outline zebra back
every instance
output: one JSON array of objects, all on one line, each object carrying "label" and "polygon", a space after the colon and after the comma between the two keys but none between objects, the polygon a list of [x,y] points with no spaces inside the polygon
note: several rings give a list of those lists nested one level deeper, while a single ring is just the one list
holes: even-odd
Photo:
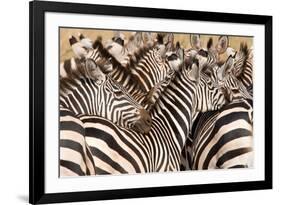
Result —
[{"label": "zebra back", "polygon": [[252,107],[246,100],[240,100],[231,103],[225,106],[220,110],[213,113],[204,113],[200,119],[195,130],[194,139],[191,150],[192,166],[193,169],[204,169],[227,168],[250,167],[252,166],[253,154],[252,119]]}]

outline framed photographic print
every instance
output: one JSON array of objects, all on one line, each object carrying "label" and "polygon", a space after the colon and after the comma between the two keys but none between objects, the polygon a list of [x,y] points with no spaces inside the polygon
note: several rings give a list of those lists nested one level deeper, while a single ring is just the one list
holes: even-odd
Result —
[{"label": "framed photographic print", "polygon": [[267,16],[146,8],[34,1],[30,5],[30,204],[45,203],[85,201],[205,193],[266,189],[272,188],[272,16]]}]

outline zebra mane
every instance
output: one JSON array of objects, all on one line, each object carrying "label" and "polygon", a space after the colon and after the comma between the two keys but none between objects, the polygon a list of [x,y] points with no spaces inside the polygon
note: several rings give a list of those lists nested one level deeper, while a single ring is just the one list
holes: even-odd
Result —
[{"label": "zebra mane", "polygon": [[240,53],[241,51],[244,55],[245,56],[247,57],[249,55],[249,51],[247,43],[242,43],[244,42],[240,43]]},{"label": "zebra mane", "polygon": [[213,45],[213,39],[211,38],[210,37],[207,43],[207,49],[209,50]]},{"label": "zebra mane", "polygon": [[[71,90],[72,86],[79,86],[80,83],[82,79],[87,80],[94,80],[89,76],[89,72],[86,67],[86,59],[84,58],[81,59],[72,57],[73,58],[68,59],[63,62],[63,68],[66,74],[65,76],[60,76],[60,90],[61,94],[66,93],[67,93],[67,91]],[[97,66],[103,70],[104,62],[103,58],[99,61],[95,62]]]},{"label": "zebra mane", "polygon": [[92,46],[94,48],[92,49],[97,49],[98,51],[104,59],[111,59],[111,62],[114,68],[119,67],[124,67],[107,51],[109,50],[105,49],[102,43],[101,38],[98,37],[94,42]]},{"label": "zebra mane", "polygon": [[152,49],[153,49],[153,46],[144,46],[140,48],[135,52],[134,53],[131,57],[129,63],[129,65],[127,66],[137,65],[142,58]]},{"label": "zebra mane", "polygon": [[[170,86],[178,80],[182,78],[182,76],[189,75],[188,73],[190,72],[191,68],[188,69],[183,66],[182,66],[176,71],[171,71],[165,78],[165,79],[156,84],[147,94],[146,99],[145,97],[144,103],[147,107],[145,108],[150,112],[152,112],[153,111],[160,100],[161,99],[163,99],[163,95],[165,95],[168,88],[172,88]],[[200,78],[204,78],[202,79],[209,78],[209,77],[207,74],[202,71],[199,74]],[[195,63],[196,59],[197,60],[195,56],[192,58],[192,62]]]},{"label": "zebra mane", "polygon": [[117,69],[115,68],[122,70],[126,76],[131,76],[131,81],[130,79],[129,84],[135,84],[133,83],[137,82],[138,87],[141,91],[145,91],[143,87],[140,85],[142,85],[139,79],[135,77],[136,76],[132,74],[132,70],[134,70],[138,64],[141,59],[154,47],[152,46],[144,46],[139,49],[131,56],[129,61],[126,66],[124,66],[117,61],[108,51],[103,45],[100,39],[97,39],[93,44],[93,48],[96,49],[98,49],[99,52],[103,58],[107,59],[111,58],[111,62],[113,66],[114,69]]},{"label": "zebra mane", "polygon": [[[80,84],[76,81],[82,77],[86,77],[87,76],[84,59],[72,58],[64,61],[63,66],[64,69],[67,75],[64,77],[60,76],[60,92],[64,93],[65,92],[70,89],[72,85],[76,86]],[[72,67],[72,64],[75,63],[75,67]]]},{"label": "zebra mane", "polygon": [[138,69],[136,69],[139,63],[153,48],[152,44],[151,46],[144,46],[139,49],[132,55],[131,55],[129,60],[126,66],[125,65],[125,70],[127,73],[127,74],[131,75],[131,78],[136,81],[138,82],[139,88],[141,91],[145,91],[145,88],[141,86],[142,84],[139,80],[139,79],[134,76],[136,75],[132,75],[132,71]]},{"label": "zebra mane", "polygon": [[165,35],[161,34],[158,33],[156,38],[157,40],[158,45],[159,44],[163,44],[164,42],[164,36]]},{"label": "zebra mane", "polygon": [[244,57],[243,68],[245,66],[246,62],[249,58],[249,52],[250,54],[247,43],[241,43],[240,46],[240,51],[243,55]]},{"label": "zebra mane", "polygon": [[167,88],[170,84],[176,77],[177,75],[181,75],[176,73],[178,72],[172,71],[169,73],[168,73],[164,80],[163,80],[158,83],[153,87],[151,89],[147,94],[143,103],[147,106],[146,110],[150,111],[158,101],[161,96],[166,90]]},{"label": "zebra mane", "polygon": [[246,69],[247,61],[248,61],[250,57],[249,53],[250,54],[247,43],[242,43],[240,44],[240,48],[239,52],[241,53],[241,58],[243,59],[242,64],[240,68],[238,68],[237,75],[235,75],[239,78],[244,71],[245,67]]}]

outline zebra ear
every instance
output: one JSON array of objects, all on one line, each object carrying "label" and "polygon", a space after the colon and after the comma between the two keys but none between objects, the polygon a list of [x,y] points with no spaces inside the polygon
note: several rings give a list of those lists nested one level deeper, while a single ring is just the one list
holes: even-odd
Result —
[{"label": "zebra ear", "polygon": [[218,73],[218,78],[219,80],[223,80],[227,73],[232,69],[234,62],[234,58],[231,56],[229,56],[226,62],[219,68]]},{"label": "zebra ear", "polygon": [[229,45],[229,40],[227,36],[220,36],[218,40],[218,42],[216,46],[216,49],[219,54],[223,54],[225,52]]},{"label": "zebra ear", "polygon": [[205,67],[205,66],[207,63],[207,57],[202,56],[200,55],[196,55],[196,57],[195,57],[198,61],[198,66],[200,70],[204,67]]},{"label": "zebra ear", "polygon": [[167,52],[172,51],[174,51],[174,34],[172,33],[170,33],[166,35],[166,39],[165,44]]},{"label": "zebra ear", "polygon": [[207,43],[207,49],[209,50],[213,49],[213,39],[211,38],[210,37]]},{"label": "zebra ear", "polygon": [[176,45],[176,53],[178,56],[182,65],[183,65],[184,61],[184,51],[181,47],[179,42],[177,42]]},{"label": "zebra ear", "polygon": [[193,49],[188,49],[190,50],[186,50],[182,51],[184,52],[184,66],[188,69],[190,69],[192,64],[194,60],[196,55],[197,55],[197,51]]},{"label": "zebra ear", "polygon": [[156,36],[157,44],[164,44],[163,38],[163,34],[159,33],[157,33],[157,38]]},{"label": "zebra ear", "polygon": [[242,63],[237,64],[234,68],[234,74],[237,78],[238,77],[243,73],[247,60],[249,57],[249,52],[247,44],[243,43],[240,44],[240,49],[238,55],[238,60],[236,60]]},{"label": "zebra ear", "polygon": [[98,84],[100,84],[105,81],[106,77],[106,76],[102,71],[98,65],[91,59],[86,59],[86,70],[90,78],[96,82]]},{"label": "zebra ear", "polygon": [[195,63],[194,62],[191,66],[191,71],[190,69],[189,76],[190,80],[195,81],[193,82],[198,82],[199,80],[200,75],[200,71],[199,66]]},{"label": "zebra ear", "polygon": [[114,31],[113,35],[112,40],[113,41],[121,45],[122,46],[124,46],[125,35],[119,31]]},{"label": "zebra ear", "polygon": [[201,44],[200,35],[198,34],[191,34],[190,37],[190,43],[192,48],[196,50],[199,50],[201,48]]}]

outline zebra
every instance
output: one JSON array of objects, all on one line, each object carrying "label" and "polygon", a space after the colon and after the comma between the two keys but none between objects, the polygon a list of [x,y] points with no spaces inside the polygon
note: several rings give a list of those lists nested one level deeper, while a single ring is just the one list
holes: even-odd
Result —
[{"label": "zebra", "polygon": [[233,76],[239,81],[240,81],[252,97],[252,90],[251,90],[253,86],[252,74],[253,66],[253,50],[248,48],[247,44],[242,42],[240,44],[240,48],[238,52],[229,46],[229,40],[227,36],[220,36],[218,40],[218,42],[215,49],[214,49],[217,57],[217,61],[219,65],[225,64],[223,63],[219,57],[221,55],[225,53],[226,53],[229,60],[229,58],[233,59],[233,65],[232,69],[229,69],[229,72],[232,72]]},{"label": "zebra", "polygon": [[109,52],[121,65],[126,66],[127,64],[134,55],[134,53],[138,52],[139,49],[148,46],[146,47],[151,47],[155,45],[155,41],[153,39],[152,34],[151,34],[147,32],[133,32],[132,34],[127,41],[126,43],[125,40],[125,35],[118,31],[119,32],[115,32],[114,37],[113,35],[112,41],[108,41],[105,43],[105,47]]},{"label": "zebra", "polygon": [[[96,174],[142,173],[147,172],[180,171],[180,159],[181,151],[185,143],[190,140],[188,137],[193,107],[197,110],[200,109],[204,111],[220,109],[226,103],[223,92],[218,89],[211,83],[207,83],[207,76],[200,72],[198,66],[194,64],[190,70],[184,68],[174,73],[174,76],[167,86],[164,91],[150,111],[152,119],[152,123],[150,132],[146,134],[141,134],[132,130],[126,129],[115,124],[108,120],[98,116],[81,116],[80,119],[84,123],[85,131],[85,138],[88,145],[93,154],[95,165]],[[201,91],[202,99],[198,94]]]},{"label": "zebra", "polygon": [[174,53],[168,53],[165,59],[163,60],[159,51],[157,48],[149,48],[145,47],[138,50],[140,51],[134,55],[134,59],[130,59],[130,61],[126,67],[122,66],[103,46],[100,40],[96,40],[93,44],[93,49],[90,49],[85,57],[91,59],[95,60],[101,58],[110,59],[112,65],[111,70],[109,69],[110,76],[122,85],[134,99],[144,106],[142,102],[145,98],[145,96],[155,84],[159,82],[171,71],[176,70],[180,67],[181,63],[180,59],[168,57]]},{"label": "zebra", "polygon": [[[203,161],[208,152],[212,151],[210,146],[216,147],[220,146],[220,142],[224,141],[227,142],[229,136],[235,137],[235,133],[239,137],[239,132],[241,129],[244,134],[241,141],[237,140],[235,146],[222,149],[225,152],[234,153],[230,150],[232,149],[247,151],[247,155],[237,151],[235,157],[241,161],[240,157],[244,162],[240,164],[233,164],[229,167],[246,167],[252,164],[252,119],[252,96],[238,78],[234,74],[233,70],[240,68],[233,62],[238,62],[242,66],[247,58],[244,57],[247,55],[239,55],[239,58],[230,55],[225,63],[221,66],[211,67],[215,64],[206,62],[207,58],[200,56],[199,58],[204,61],[204,65],[206,66],[214,83],[219,81],[219,86],[225,89],[227,98],[231,103],[225,106],[222,110],[211,113],[205,113],[197,117],[197,122],[195,121],[192,135],[194,139],[192,148],[186,146],[183,152],[183,159],[184,169],[190,165],[193,169],[222,168],[224,168],[228,166],[222,166],[218,161],[217,165],[205,163],[205,165],[198,165],[199,158],[201,157],[201,154],[196,154],[194,150],[201,146],[203,142],[199,142],[205,140],[213,143],[215,144],[210,145],[206,143],[206,150],[201,149]],[[193,156],[193,162],[188,165],[188,161],[192,160],[192,158],[185,159],[189,156]],[[230,126],[228,126],[219,122],[229,121]],[[218,144],[214,143],[213,138],[218,139]],[[211,152],[207,156],[213,156]],[[211,62],[216,61],[215,60],[208,60]],[[227,118],[223,115],[227,113]],[[219,156],[214,154],[214,158]],[[241,121],[247,123],[238,123]],[[246,144],[243,143],[245,138]],[[243,149],[245,145],[247,148]]]},{"label": "zebra", "polygon": [[82,46],[88,49],[92,48],[93,41],[90,39],[86,37],[81,33],[78,33],[78,35],[80,42]]},{"label": "zebra", "polygon": [[113,41],[117,43],[122,46],[124,46],[125,42],[125,36],[122,32],[121,34],[121,31],[114,31],[114,36],[113,34],[112,41]]},{"label": "zebra", "polygon": [[92,154],[90,149],[85,140],[85,131],[83,123],[71,110],[64,108],[60,108],[60,135],[59,144],[60,150],[59,154],[60,164],[60,169],[59,174],[61,177],[66,176],[72,176],[95,175],[95,166]]},{"label": "zebra", "polygon": [[234,62],[236,60],[231,56],[229,56],[225,63],[214,71],[215,78],[219,85],[225,88],[226,92],[228,92],[229,100],[230,101],[232,101],[232,99],[242,98],[252,100],[252,92],[246,88],[242,81],[238,78],[236,76],[234,73],[235,68],[237,68]]},{"label": "zebra", "polygon": [[164,44],[166,48],[166,52],[173,51],[175,50],[174,41],[174,34],[172,33],[167,33],[164,37]]},{"label": "zebra", "polygon": [[101,67],[103,66],[107,66],[102,59],[96,61],[89,59],[83,60],[73,58],[63,63],[60,70],[64,70],[63,74],[60,78],[60,106],[71,110],[77,115],[81,114],[94,115],[98,115],[104,117],[121,126],[138,131],[138,132],[145,133],[149,132],[151,124],[151,119],[149,113],[135,100],[130,96],[124,88],[109,76],[103,73]]},{"label": "zebra", "polygon": [[[234,51],[231,56],[230,53],[226,61],[223,65],[218,65],[223,62],[219,62],[218,56],[224,53],[227,49],[228,44],[227,41],[228,37],[220,37],[217,45],[214,47],[211,39],[209,39],[208,44],[208,50],[202,54],[196,56],[202,66],[204,71],[207,72],[213,82],[219,87],[224,90],[226,98],[230,102],[238,100],[245,100],[252,105],[252,96],[247,89],[239,79],[234,74],[234,70],[240,69],[245,63],[245,59],[247,61],[245,49],[240,49],[240,51],[244,51],[244,56],[242,53],[239,55]],[[208,116],[208,114],[201,114],[197,112],[194,112],[193,121],[192,119],[193,128],[191,134],[194,138],[200,138],[199,134],[193,136],[195,128],[199,130],[198,133],[200,133],[200,127],[201,126],[197,125],[198,121],[203,121],[209,119],[205,116]],[[186,145],[182,152],[182,169],[185,170],[190,168],[190,150],[191,148]],[[210,127],[215,125],[209,124]],[[221,43],[221,39],[224,39]],[[251,108],[249,105],[249,111]],[[205,120],[201,120],[202,117]],[[209,136],[210,139],[212,136]],[[207,125],[204,126],[207,127]]]},{"label": "zebra", "polygon": [[[164,79],[166,75],[171,69],[176,70],[178,69],[182,62],[176,58],[168,60],[167,58],[172,54],[172,52],[167,54],[166,53],[162,48],[163,42],[161,35],[158,36],[159,45],[147,47],[139,48],[137,52],[132,56],[130,56],[130,60],[127,63],[127,70],[130,70],[132,75],[134,79],[137,79],[141,86],[141,88],[144,92],[148,92],[154,85]],[[119,76],[123,69],[119,69],[117,72]]]},{"label": "zebra", "polygon": [[129,55],[133,55],[138,49],[143,47],[144,45],[144,41],[143,37],[142,32],[134,32],[136,33],[132,33],[134,34],[130,36],[128,41],[126,45],[124,45],[124,46],[128,52]]},{"label": "zebra", "polygon": [[125,66],[129,63],[131,59],[135,59],[135,53],[137,53],[141,52],[140,49],[145,47],[149,49],[156,48],[157,48],[158,51],[163,60],[164,58],[165,60],[165,55],[167,51],[172,51],[167,49],[169,49],[170,42],[164,42],[165,34],[162,34],[158,33],[155,38],[152,33],[146,32],[135,32],[129,39],[128,43],[123,45],[118,42],[119,38],[111,42],[106,43],[105,47],[109,52],[111,55],[115,57],[118,62]]},{"label": "zebra", "polygon": [[244,168],[253,166],[253,146],[252,123],[252,107],[245,98],[244,99],[236,100],[226,105],[218,111],[203,113],[199,120],[193,136],[194,138],[191,149],[191,167],[196,170],[200,169],[231,168]]},{"label": "zebra", "polygon": [[233,71],[234,75],[238,78],[251,94],[252,94],[253,82],[253,49],[249,49],[246,43],[241,43],[240,45],[240,49],[235,59],[234,67]]},{"label": "zebra", "polygon": [[247,62],[247,54],[248,56],[247,45],[246,49],[242,43],[241,45],[239,54],[236,53],[232,55],[230,53],[227,59],[223,64],[218,58],[218,56],[224,53],[227,49],[227,37],[221,36],[215,50],[212,42],[212,38],[209,39],[208,44],[208,50],[205,55],[207,56],[197,55],[197,59],[203,68],[203,70],[211,76],[212,81],[217,83],[219,87],[220,86],[225,89],[225,92],[227,92],[229,97],[229,101],[241,97],[252,100],[252,96],[243,83],[236,74],[236,70],[241,70]]}]

